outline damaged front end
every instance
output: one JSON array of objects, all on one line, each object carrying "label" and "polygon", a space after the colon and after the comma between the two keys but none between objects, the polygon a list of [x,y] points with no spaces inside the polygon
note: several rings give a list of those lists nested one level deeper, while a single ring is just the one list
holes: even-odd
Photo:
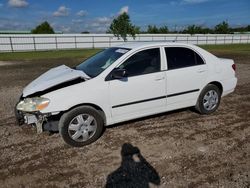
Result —
[{"label": "damaged front end", "polygon": [[37,133],[41,133],[44,131],[58,131],[59,113],[56,113],[52,115],[52,113],[48,113],[42,114],[39,110],[46,108],[49,103],[49,100],[47,99],[37,97],[35,98],[25,98],[21,97],[20,100],[15,107],[15,114],[18,125],[20,126],[24,124],[35,126],[37,130]]},{"label": "damaged front end", "polygon": [[41,113],[45,110],[44,109],[48,107],[50,103],[50,99],[43,97],[46,93],[49,93],[67,87],[84,82],[91,78],[80,70],[76,70],[64,65],[62,65],[51,69],[40,76],[34,80],[24,88],[22,95],[20,99],[15,108],[15,114],[19,125],[28,124],[36,126],[38,134],[44,131],[58,131],[58,124],[61,114],[60,112]]},{"label": "damaged front end", "polygon": [[17,122],[18,125],[20,126],[24,124],[35,126],[37,130],[37,133],[41,133],[45,131],[56,132],[58,131],[58,125],[60,117],[60,115],[59,114],[53,115],[50,113],[44,114],[37,112],[28,112],[30,113],[20,111],[15,108],[15,114]]}]

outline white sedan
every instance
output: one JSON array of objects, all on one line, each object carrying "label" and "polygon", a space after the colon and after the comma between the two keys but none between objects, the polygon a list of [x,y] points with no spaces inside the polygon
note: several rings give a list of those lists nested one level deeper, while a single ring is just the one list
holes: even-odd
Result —
[{"label": "white sedan", "polygon": [[86,60],[75,68],[71,68],[64,65],[54,68],[43,74],[24,88],[21,98],[16,107],[16,115],[20,124],[26,123],[36,125],[38,132],[47,131],[59,131],[65,142],[70,145],[79,147],[92,143],[100,137],[103,131],[105,126],[129,120],[169,111],[194,106],[200,114],[209,114],[215,111],[219,106],[221,97],[233,92],[236,86],[237,80],[235,76],[235,65],[233,60],[229,59],[222,59],[215,56],[199,47],[193,45],[176,43],[153,43],[127,43],[116,47],[112,47],[104,50]]}]

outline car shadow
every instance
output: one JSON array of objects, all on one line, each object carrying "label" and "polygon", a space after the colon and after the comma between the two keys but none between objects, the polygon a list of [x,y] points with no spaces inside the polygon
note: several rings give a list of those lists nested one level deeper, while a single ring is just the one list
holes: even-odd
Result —
[{"label": "car shadow", "polygon": [[121,152],[122,159],[120,167],[113,172],[108,175],[105,188],[113,188],[117,187],[122,188],[130,188],[134,187],[139,188],[145,188],[149,187],[149,183],[151,183],[155,185],[160,185],[160,179],[159,175],[155,169],[150,165],[142,155],[138,147],[134,147],[132,144],[128,143],[124,143],[122,147]]}]

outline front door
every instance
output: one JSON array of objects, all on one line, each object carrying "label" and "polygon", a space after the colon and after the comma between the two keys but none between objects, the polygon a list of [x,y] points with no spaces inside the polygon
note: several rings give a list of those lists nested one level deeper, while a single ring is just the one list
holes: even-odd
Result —
[{"label": "front door", "polygon": [[118,68],[125,69],[127,76],[121,79],[114,79],[109,81],[111,109],[114,122],[122,121],[154,113],[157,113],[160,108],[164,108],[166,105],[166,81],[165,72],[161,72],[161,63],[160,48],[154,48],[152,49],[147,49],[136,53],[123,62]]}]

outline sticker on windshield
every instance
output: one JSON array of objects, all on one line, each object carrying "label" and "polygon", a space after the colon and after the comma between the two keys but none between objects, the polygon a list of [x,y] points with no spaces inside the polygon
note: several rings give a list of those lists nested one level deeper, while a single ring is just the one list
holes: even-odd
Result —
[{"label": "sticker on windshield", "polygon": [[117,49],[115,52],[124,54],[128,52],[130,50],[124,49]]}]

